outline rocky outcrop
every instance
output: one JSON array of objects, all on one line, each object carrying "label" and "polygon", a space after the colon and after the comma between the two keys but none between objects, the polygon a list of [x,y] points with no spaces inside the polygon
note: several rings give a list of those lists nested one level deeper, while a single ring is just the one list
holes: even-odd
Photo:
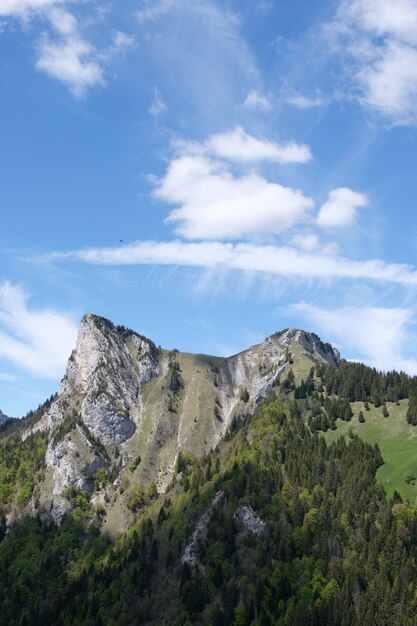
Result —
[{"label": "rocky outcrop", "polygon": [[207,530],[211,518],[214,511],[224,498],[224,491],[220,491],[215,494],[208,508],[199,519],[193,532],[190,543],[185,548],[181,560],[182,563],[194,564],[198,563],[197,547],[198,540],[201,539]]},{"label": "rocky outcrop", "polygon": [[141,386],[158,374],[158,353],[151,342],[126,329],[119,330],[108,320],[89,314],[82,319],[75,350],[70,357],[65,375],[59,390],[58,397],[43,420],[49,429],[61,421],[69,414],[78,413],[93,434],[105,445],[122,443],[132,436],[140,420],[140,406],[138,402]]},{"label": "rocky outcrop", "polygon": [[248,532],[253,534],[259,537],[265,537],[267,533],[267,526],[265,522],[257,515],[249,505],[242,505],[235,511],[234,518],[238,524],[242,527],[243,532]]},{"label": "rocky outcrop", "polygon": [[6,415],[0,410],[0,428],[6,424],[7,422],[11,421],[12,418],[11,418]]}]

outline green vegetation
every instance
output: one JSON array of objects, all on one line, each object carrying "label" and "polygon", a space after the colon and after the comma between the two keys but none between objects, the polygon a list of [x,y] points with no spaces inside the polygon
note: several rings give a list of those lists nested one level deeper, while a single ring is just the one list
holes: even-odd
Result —
[{"label": "green vegetation", "polygon": [[390,417],[384,418],[380,407],[371,407],[366,414],[366,423],[359,423],[359,411],[363,412],[363,403],[352,403],[354,416],[349,424],[340,420],[336,422],[337,429],[333,431],[328,431],[325,435],[327,442],[335,441],[340,435],[347,435],[350,428],[355,435],[360,436],[363,440],[371,444],[378,444],[385,464],[378,470],[377,477],[385,489],[389,497],[396,491],[400,493],[402,497],[416,504],[417,492],[417,486],[406,479],[409,473],[417,473],[417,430],[412,425],[408,425],[405,418],[408,407],[408,400],[402,400],[399,406],[395,404],[388,405]]},{"label": "green vegetation", "polygon": [[[31,624],[74,626],[192,626],[415,626],[417,609],[417,379],[393,372],[385,374],[359,364],[342,363],[339,368],[312,365],[293,345],[287,355],[291,367],[280,388],[275,388],[268,401],[251,416],[244,413],[250,395],[245,387],[240,391],[241,415],[235,414],[224,439],[211,451],[204,454],[205,434],[222,415],[219,385],[220,358],[160,351],[168,366],[163,376],[151,380],[145,390],[140,445],[136,433],[126,446],[130,459],[117,490],[109,500],[112,522],[100,500],[72,487],[63,492],[72,507],[59,528],[52,525],[44,511],[39,519],[21,517],[30,512],[28,504],[37,499],[44,470],[46,435],[36,433],[23,442],[14,427],[4,431],[0,446],[0,626]],[[80,427],[110,466],[97,468],[91,479],[97,491],[118,476],[122,465],[93,437],[75,412],[50,433],[55,444],[68,434],[74,443]],[[154,462],[150,440],[158,445],[158,461],[174,458],[180,414],[190,433],[189,449],[178,452],[174,475],[166,493],[160,497],[148,471]],[[123,514],[131,523],[130,529],[112,543],[103,535],[115,536],[116,517]],[[5,535],[5,517],[20,519]],[[120,336],[131,343],[132,331],[118,326]],[[155,425],[152,418],[159,410],[165,418]],[[193,427],[198,419],[205,425],[197,431]]]},{"label": "green vegetation", "polygon": [[24,505],[30,498],[44,468],[46,447],[46,435],[38,434],[29,437],[23,442],[18,435],[9,436],[0,446],[0,541],[5,533],[5,515],[16,505]]},{"label": "green vegetation", "polygon": [[[397,493],[389,502],[374,477],[383,463],[378,447],[363,442],[353,431],[349,441],[339,438],[328,446],[322,434],[311,434],[295,401],[277,398],[240,423],[223,443],[199,460],[181,454],[177,468],[187,486],[175,482],[169,492],[161,498],[136,484],[129,494],[138,519],[113,546],[100,536],[88,496],[75,490],[67,494],[75,509],[58,529],[31,518],[16,525],[0,546],[1,604],[0,625],[15,626],[22,624],[106,626],[151,624],[155,626],[302,626],[405,626],[414,624],[417,605],[417,516],[415,508],[402,502]],[[381,409],[371,408],[363,425],[358,422],[358,404],[348,428],[368,428],[376,417],[388,425],[396,420],[395,407],[405,413],[406,405],[389,407],[390,417],[383,419]],[[237,513],[244,507],[265,525],[257,535],[246,526]],[[182,558],[193,538],[193,558],[187,563]],[[328,431],[327,436],[335,436],[336,431]]]}]

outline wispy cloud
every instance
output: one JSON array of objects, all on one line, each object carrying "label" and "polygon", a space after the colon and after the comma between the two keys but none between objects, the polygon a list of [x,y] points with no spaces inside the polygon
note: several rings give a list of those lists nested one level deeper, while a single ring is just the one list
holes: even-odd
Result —
[{"label": "wispy cloud", "polygon": [[180,241],[161,242],[153,241],[141,241],[122,247],[93,248],[64,253],[54,253],[47,258],[53,261],[79,261],[99,265],[166,265],[202,268],[216,268],[218,272],[234,270],[245,272],[268,274],[274,276],[326,279],[343,279],[366,280],[398,284],[417,287],[417,270],[413,267],[405,264],[387,263],[378,259],[358,261],[337,255],[330,256],[322,253],[306,253],[291,247],[282,247],[270,245],[238,244],[214,242],[198,242],[188,243]]},{"label": "wispy cloud", "polygon": [[39,45],[38,58],[36,65],[37,69],[41,70],[67,85],[74,96],[78,98],[83,96],[88,88],[91,87],[104,84],[104,75],[103,70],[97,62],[93,60],[95,52],[95,49],[87,42],[75,36],[71,36],[58,43],[53,42],[46,36]]},{"label": "wispy cloud", "polygon": [[253,110],[268,111],[272,110],[272,104],[268,96],[265,95],[256,90],[250,90],[246,98],[244,103],[245,107]]},{"label": "wispy cloud", "polygon": [[17,377],[8,373],[0,372],[0,381],[11,382],[13,382],[17,380]]},{"label": "wispy cloud", "polygon": [[298,94],[296,95],[289,96],[285,98],[286,102],[291,105],[301,109],[306,109],[323,106],[325,104],[325,100],[318,96],[312,97],[304,95]]},{"label": "wispy cloud", "polygon": [[8,17],[10,16],[23,18],[27,18],[35,12],[41,11],[58,4],[60,0],[2,0],[0,7],[0,16]]},{"label": "wispy cloud", "polygon": [[413,320],[413,312],[407,308],[396,308],[362,307],[350,306],[328,310],[308,303],[303,302],[290,308],[290,312],[303,316],[318,331],[337,344],[344,355],[348,354],[352,359],[361,360],[381,370],[390,370],[394,369],[406,371],[413,374],[417,374],[417,360],[403,356],[410,347],[410,333],[409,326]]},{"label": "wispy cloud", "polygon": [[74,346],[77,333],[77,325],[71,316],[48,309],[36,310],[28,307],[29,296],[20,286],[7,283],[0,284],[0,358],[8,360],[21,369],[34,375],[52,379],[63,375],[66,362]]},{"label": "wispy cloud", "polygon": [[170,11],[174,4],[174,0],[144,0],[142,3],[142,8],[137,11],[136,15],[139,21],[145,22],[149,20],[153,21]]},{"label": "wispy cloud", "polygon": [[186,124],[197,115],[200,128],[211,129],[224,125],[225,120],[236,120],[235,112],[242,106],[242,90],[249,91],[252,85],[261,83],[261,75],[251,49],[242,33],[241,18],[214,0],[182,0],[178,2],[164,0],[157,2],[142,2],[137,13],[137,22],[144,53],[153,72],[158,75],[158,83],[164,85],[164,99],[171,108],[171,103],[182,103],[180,122]]},{"label": "wispy cloud", "polygon": [[160,92],[159,88],[155,87],[154,90],[154,98],[149,108],[149,112],[151,116],[156,118],[168,112],[168,107],[163,100]]}]

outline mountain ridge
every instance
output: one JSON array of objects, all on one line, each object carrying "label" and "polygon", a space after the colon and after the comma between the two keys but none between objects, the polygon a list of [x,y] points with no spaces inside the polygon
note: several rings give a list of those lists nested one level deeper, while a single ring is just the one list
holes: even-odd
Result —
[{"label": "mountain ridge", "polygon": [[50,432],[46,456],[46,477],[40,490],[39,502],[58,522],[71,506],[63,494],[68,487],[92,492],[95,472],[100,469],[115,474],[115,479],[95,496],[108,512],[110,524],[120,530],[129,523],[131,516],[124,499],[119,497],[117,490],[132,464],[139,459],[131,478],[144,484],[155,483],[158,492],[164,492],[172,478],[179,451],[201,456],[219,443],[235,417],[253,412],[258,404],[279,385],[292,369],[297,380],[306,377],[311,367],[321,363],[338,365],[340,358],[338,351],[322,341],[316,334],[293,328],[286,329],[267,337],[264,341],[230,357],[188,353],[160,348],[140,334],[123,326],[116,326],[105,318],[89,313],[82,318],[75,348],[69,358],[67,368],[56,397],[39,421],[23,433],[23,438],[37,432]]},{"label": "mountain ridge", "polygon": [[0,427],[2,426],[11,419],[12,419],[0,410]]}]

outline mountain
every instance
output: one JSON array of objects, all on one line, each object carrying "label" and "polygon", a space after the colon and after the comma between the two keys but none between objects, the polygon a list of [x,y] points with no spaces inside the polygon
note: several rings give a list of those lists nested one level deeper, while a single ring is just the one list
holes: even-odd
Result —
[{"label": "mountain", "polygon": [[22,419],[6,425],[0,435],[0,626],[24,624],[104,626],[303,626],[412,626],[416,625],[417,551],[416,463],[417,379],[400,372],[379,372],[364,365],[341,360],[337,351],[312,333],[288,328],[229,358],[167,351],[135,332],[91,314],[83,317],[76,346],[57,394]]},{"label": "mountain", "polygon": [[6,415],[0,410],[0,428],[6,424],[11,418]]},{"label": "mountain", "polygon": [[[357,435],[327,445],[323,437],[311,433],[296,403],[282,395],[262,405],[227,432],[216,448],[201,458],[179,455],[174,478],[163,497],[138,485],[129,503],[136,515],[130,527],[113,545],[100,530],[102,511],[81,491],[73,489],[67,494],[74,508],[59,527],[31,516],[14,525],[0,545],[0,626],[23,624],[105,626],[194,626],[415,626],[417,577],[417,509],[397,496],[389,501],[374,476],[382,461],[378,448],[364,443]],[[25,453],[26,458],[42,436],[36,433]]]},{"label": "mountain", "polygon": [[[217,445],[229,428],[233,419],[251,413],[286,377],[291,369],[296,379],[306,378],[312,366],[320,364],[338,365],[340,358],[337,351],[314,334],[295,329],[287,329],[236,355],[226,358],[164,350],[148,339],[125,327],[117,327],[104,318],[89,314],[82,319],[75,349],[69,359],[67,369],[56,398],[38,422],[25,432],[23,436],[38,432],[49,432],[49,438],[46,456],[46,476],[40,488],[39,502],[58,522],[72,506],[62,493],[70,487],[90,492],[94,490],[94,474],[101,468],[114,478],[93,497],[107,509],[106,524],[109,532],[117,532],[127,527],[132,520],[132,513],[126,505],[133,483],[155,484],[157,491],[163,494],[172,479],[179,452],[191,453],[199,457]],[[121,495],[118,487],[126,475],[129,484]]]}]

